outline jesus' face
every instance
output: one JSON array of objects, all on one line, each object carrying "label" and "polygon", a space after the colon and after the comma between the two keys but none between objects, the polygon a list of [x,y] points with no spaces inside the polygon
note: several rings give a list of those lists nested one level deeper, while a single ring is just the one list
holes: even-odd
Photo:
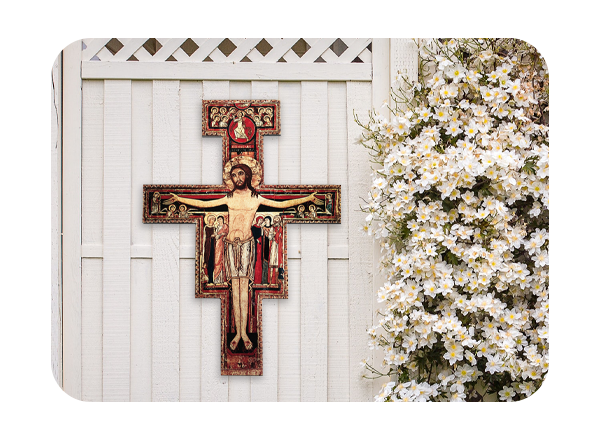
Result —
[{"label": "jesus' face", "polygon": [[244,171],[240,168],[234,168],[231,172],[231,178],[234,184],[236,190],[237,189],[242,189],[246,188],[246,175]]}]

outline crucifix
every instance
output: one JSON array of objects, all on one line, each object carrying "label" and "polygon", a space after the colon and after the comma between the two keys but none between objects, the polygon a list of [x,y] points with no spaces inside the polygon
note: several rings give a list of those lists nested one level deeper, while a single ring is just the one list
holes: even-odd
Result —
[{"label": "crucifix", "polygon": [[262,299],[287,299],[288,290],[286,225],[290,223],[341,223],[340,206],[341,187],[337,185],[263,185],[263,135],[280,135],[280,102],[275,100],[202,100],[202,135],[222,136],[223,162],[223,183],[219,185],[143,185],[144,204],[143,221],[147,223],[191,223],[196,225],[195,268],[195,297],[200,298],[219,298],[221,302],[221,375],[262,375]]}]

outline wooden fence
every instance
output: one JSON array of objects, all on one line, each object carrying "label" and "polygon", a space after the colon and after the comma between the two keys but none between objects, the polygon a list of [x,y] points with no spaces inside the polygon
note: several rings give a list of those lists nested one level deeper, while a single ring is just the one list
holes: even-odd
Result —
[{"label": "wooden fence", "polygon": [[[370,401],[379,384],[362,378],[361,360],[374,356],[367,348],[367,330],[377,318],[374,290],[383,282],[377,274],[378,247],[361,232],[364,215],[358,210],[370,184],[370,166],[368,152],[356,142],[360,132],[353,115],[365,120],[370,109],[379,109],[398,70],[416,72],[415,52],[410,39],[289,39],[203,39],[97,39],[74,43],[65,49],[54,70],[56,102],[55,153],[53,157],[53,303],[52,366],[58,382],[68,394],[81,400],[99,401]],[[142,223],[142,184],[221,184],[221,139],[201,137],[201,99],[234,99],[279,99],[281,103],[281,135],[265,137],[265,184],[340,184],[342,188],[342,223],[338,225],[288,225],[289,300],[265,300],[263,312],[264,374],[260,377],[228,377],[220,375],[220,306],[217,299],[194,299],[194,225],[151,225]]]}]

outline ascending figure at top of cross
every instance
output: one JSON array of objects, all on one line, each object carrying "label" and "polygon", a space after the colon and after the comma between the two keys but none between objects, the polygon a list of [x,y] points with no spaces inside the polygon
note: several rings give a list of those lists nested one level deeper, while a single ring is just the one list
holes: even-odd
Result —
[{"label": "ascending figure at top of cross", "polygon": [[233,122],[237,122],[237,126],[234,130],[234,134],[237,140],[238,139],[244,139],[248,140],[248,135],[247,137],[245,126],[244,127],[243,121],[244,117],[240,115],[239,117],[233,120]]},{"label": "ascending figure at top of cross", "polygon": [[308,202],[324,203],[316,198],[316,192],[306,197],[282,201],[275,201],[267,199],[258,194],[254,187],[260,182],[260,176],[254,176],[255,182],[253,186],[253,174],[251,168],[245,163],[257,164],[256,160],[246,157],[242,158],[236,157],[227,164],[225,168],[231,167],[228,177],[233,185],[233,190],[220,199],[205,201],[180,197],[174,194],[164,204],[170,204],[178,202],[199,208],[208,208],[226,205],[229,213],[228,227],[229,231],[224,241],[224,260],[226,280],[230,282],[232,290],[236,334],[230,345],[230,350],[235,351],[241,338],[247,351],[252,349],[252,344],[247,334],[249,287],[249,282],[254,281],[254,271],[256,255],[255,242],[251,229],[255,215],[260,205],[275,208],[282,209]]}]

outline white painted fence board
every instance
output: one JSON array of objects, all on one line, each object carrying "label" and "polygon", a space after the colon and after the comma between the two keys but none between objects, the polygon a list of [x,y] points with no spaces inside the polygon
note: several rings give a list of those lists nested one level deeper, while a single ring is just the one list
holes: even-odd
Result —
[{"label": "white painted fence board", "polygon": [[229,99],[251,99],[252,95],[252,83],[249,81],[229,81]]},{"label": "white painted fence board", "polygon": [[[300,146],[301,132],[300,128],[301,116],[301,105],[300,101],[301,93],[301,87],[299,82],[279,83],[279,98],[282,104],[281,113],[281,134],[279,138],[279,183],[287,185],[296,185],[300,183],[301,145]],[[288,251],[288,258],[298,258],[300,255],[300,225],[287,225]]]},{"label": "white painted fence board", "polygon": [[[152,401],[178,401],[179,395],[179,226],[171,224],[156,224],[152,226],[153,234],[152,285]],[[179,162],[180,140],[179,123],[179,81],[153,81],[153,184],[176,184],[179,180]]]},{"label": "white painted fence board", "polygon": [[[371,105],[382,117],[390,118],[389,104],[390,100],[390,85],[394,81],[397,74],[397,69],[392,59],[392,55],[394,42],[398,38],[373,38],[373,45],[374,60],[373,65],[373,79],[371,87]],[[372,319],[374,323],[378,319],[376,315],[380,304],[376,301],[378,288],[384,284],[386,280],[384,274],[378,270],[379,261],[381,254],[381,248],[378,240],[372,240],[373,275],[371,279],[372,289],[372,295],[371,306],[373,314]],[[370,358],[372,365],[381,365],[384,357],[383,350],[374,350]],[[379,390],[387,378],[383,377],[372,381],[372,389],[375,391]]]},{"label": "white painted fence board", "polygon": [[[202,141],[202,185],[217,185],[222,184],[222,138],[215,136],[203,136]],[[207,100],[214,99],[223,99],[223,96],[229,96],[229,81],[203,81],[203,99]]]},{"label": "white painted fence board", "polygon": [[104,176],[104,81],[93,80],[84,82],[82,91],[83,97],[83,103],[82,116],[83,120],[82,139],[82,199],[81,204],[82,214],[82,246],[93,245],[102,245],[104,204],[103,196]]},{"label": "white painted fence board", "polygon": [[143,185],[152,182],[153,149],[152,144],[152,94],[152,81],[133,81],[132,86],[132,178],[131,251],[131,375],[130,392],[131,400],[142,402],[152,400],[152,284],[152,262],[139,260],[138,249],[142,248],[146,249],[146,258],[152,258],[152,225],[142,223],[143,202],[142,197]]},{"label": "white painted fence board", "polygon": [[398,73],[409,76],[407,77],[412,80],[416,79],[418,70],[418,50],[412,39],[404,38],[395,38],[390,40],[390,69],[391,81],[393,81]]},{"label": "white painted fence board", "polygon": [[201,364],[201,322],[202,300],[195,297],[195,261],[190,259],[180,261],[180,342],[180,401],[200,401],[201,393],[201,382],[200,378]]},{"label": "white painted fence board", "polygon": [[[181,147],[180,156],[181,167],[180,172],[180,183],[185,184],[196,185],[200,184],[202,169],[202,153],[203,155],[201,126],[202,124],[202,103],[203,91],[202,82],[196,81],[181,81],[180,86],[181,138],[180,143]],[[188,244],[190,243],[182,240],[182,244]]]},{"label": "white painted fence board", "polygon": [[66,393],[77,399],[81,399],[81,266],[81,98],[81,79],[80,74],[81,52],[81,41],[78,40],[65,48],[63,52],[63,167],[62,202],[63,213],[62,217],[63,237],[63,288],[62,293],[63,305],[63,388]]},{"label": "white painted fence board", "polygon": [[348,175],[354,172],[348,169],[348,149],[347,122],[346,82],[329,82],[328,87],[328,124],[327,167],[327,183],[333,185],[341,185],[341,224],[328,225],[328,234],[329,258],[347,258],[348,236]]},{"label": "white painted fence board", "polygon": [[372,43],[373,55],[372,64],[373,68],[372,91],[372,105],[375,110],[389,118],[389,109],[381,107],[384,102],[389,102],[390,92],[390,39],[375,38]]},{"label": "white painted fence board", "polygon": [[101,258],[87,258],[83,251],[84,247],[93,247],[102,249],[103,228],[104,140],[104,81],[84,81],[82,92],[82,179],[81,183],[82,193],[81,209],[82,233],[82,282],[81,305],[82,326],[81,330],[82,350],[82,401],[103,401],[103,280],[102,276],[103,262]]},{"label": "white painted fence board", "polygon": [[[328,292],[327,304],[328,310],[327,324],[328,342],[327,362],[328,380],[328,401],[349,401],[349,364],[348,267],[348,173],[354,172],[348,168],[348,155],[346,83],[340,82],[328,83],[328,155],[327,159],[328,169],[327,174],[328,184],[334,184],[341,185],[341,224],[328,225]],[[341,258],[335,261],[331,258]]]},{"label": "white painted fence board", "polygon": [[61,224],[62,220],[60,203],[62,190],[61,180],[62,144],[62,53],[55,60],[52,68],[51,95],[51,192],[52,196],[51,213],[51,317],[51,366],[53,375],[58,385],[62,388],[62,280],[60,275],[62,270]]},{"label": "white painted fence board", "polygon": [[349,287],[348,282],[348,259],[341,260],[329,260],[328,265],[328,308],[327,329],[328,341],[327,345],[328,401],[349,401],[350,393],[350,374],[349,351],[350,338],[349,331],[348,298]]},{"label": "white painted fence board", "polygon": [[[327,395],[327,225],[321,224],[301,225],[301,361],[302,390],[301,397],[303,401],[327,401]],[[327,109],[327,98],[328,94],[326,82],[304,82],[300,85],[302,89],[301,104],[301,184],[327,184],[327,142],[328,138]]]},{"label": "white painted fence board", "polygon": [[300,286],[301,272],[300,267],[302,262],[298,259],[288,260],[288,300],[282,300],[279,306],[278,355],[278,401],[299,402],[301,398],[301,347],[300,343],[301,325],[300,311],[301,307],[301,291]]},{"label": "white painted fence board", "polygon": [[131,369],[130,400],[136,402],[150,402],[152,398],[152,261],[148,259],[131,259],[131,266],[131,351]]},{"label": "white painted fence board", "polygon": [[[180,259],[180,379],[180,401],[199,401],[201,393],[201,383],[200,379],[201,365],[201,326],[202,300],[195,297],[195,257],[196,225],[180,225],[179,237],[180,241],[179,253]],[[185,184],[200,184],[201,180],[202,154],[201,129],[202,117],[202,83],[195,81],[180,82],[180,118],[181,122],[180,177],[179,182]],[[184,261],[183,258],[191,258]]]},{"label": "white painted fence board", "polygon": [[[263,137],[263,142],[264,148],[263,152],[264,166],[264,184],[269,185],[275,185],[279,183],[279,142],[280,136],[269,135]],[[279,100],[278,81],[252,81],[252,99],[270,99]]]},{"label": "white painted fence board", "polygon": [[153,158],[152,149],[152,123],[153,119],[152,110],[152,81],[133,81],[132,86],[132,179],[131,185],[132,191],[131,234],[132,253],[135,246],[152,246],[152,226],[143,223],[142,219],[143,203],[142,197],[143,185],[151,183],[153,174],[152,169]]},{"label": "white painted fence board", "polygon": [[86,401],[94,401],[98,402],[103,400],[103,319],[102,315],[103,305],[103,283],[102,279],[103,263],[102,259],[86,259],[82,259],[82,326],[81,330],[82,338],[82,391],[81,400]]},{"label": "white painted fence board", "polygon": [[371,84],[367,82],[348,82],[347,87],[348,125],[348,169],[353,171],[352,178],[348,180],[348,204],[354,208],[349,210],[349,285],[353,288],[349,291],[350,343],[349,351],[350,363],[350,401],[365,401],[372,400],[372,383],[361,379],[364,371],[359,362],[369,356],[364,348],[368,345],[367,330],[372,324],[372,278],[373,274],[372,239],[362,233],[362,227],[364,220],[364,216],[362,212],[356,209],[360,204],[370,184],[369,156],[367,150],[357,142],[360,135],[361,129],[353,120],[353,109],[361,120],[366,121],[371,104]]},{"label": "white painted fence board", "polygon": [[131,191],[131,80],[107,80],[104,85],[104,166],[103,265],[103,401],[128,401],[130,397],[129,381],[130,377],[130,299]]},{"label": "white painted fence board", "polygon": [[[301,392],[300,388],[301,382],[300,362],[301,364],[300,324],[300,225],[287,225],[288,262],[288,299],[280,301],[278,312],[278,401],[300,401]],[[301,158],[300,141],[300,129],[301,113],[300,109],[301,85],[297,81],[288,83],[279,83],[279,99],[282,104],[281,113],[281,134],[279,138],[279,183],[291,185],[301,183],[300,162]]]},{"label": "white painted fence board", "polygon": [[[263,80],[296,81],[304,80],[327,81],[369,81],[371,77],[371,64],[363,63],[341,64],[317,63],[239,63],[235,64],[227,63],[212,63],[168,62],[157,63],[149,61],[115,63],[110,61],[82,61],[82,78],[87,79],[168,79],[193,80]],[[286,56],[298,57],[290,50]],[[148,53],[144,48],[139,51]]]}]

